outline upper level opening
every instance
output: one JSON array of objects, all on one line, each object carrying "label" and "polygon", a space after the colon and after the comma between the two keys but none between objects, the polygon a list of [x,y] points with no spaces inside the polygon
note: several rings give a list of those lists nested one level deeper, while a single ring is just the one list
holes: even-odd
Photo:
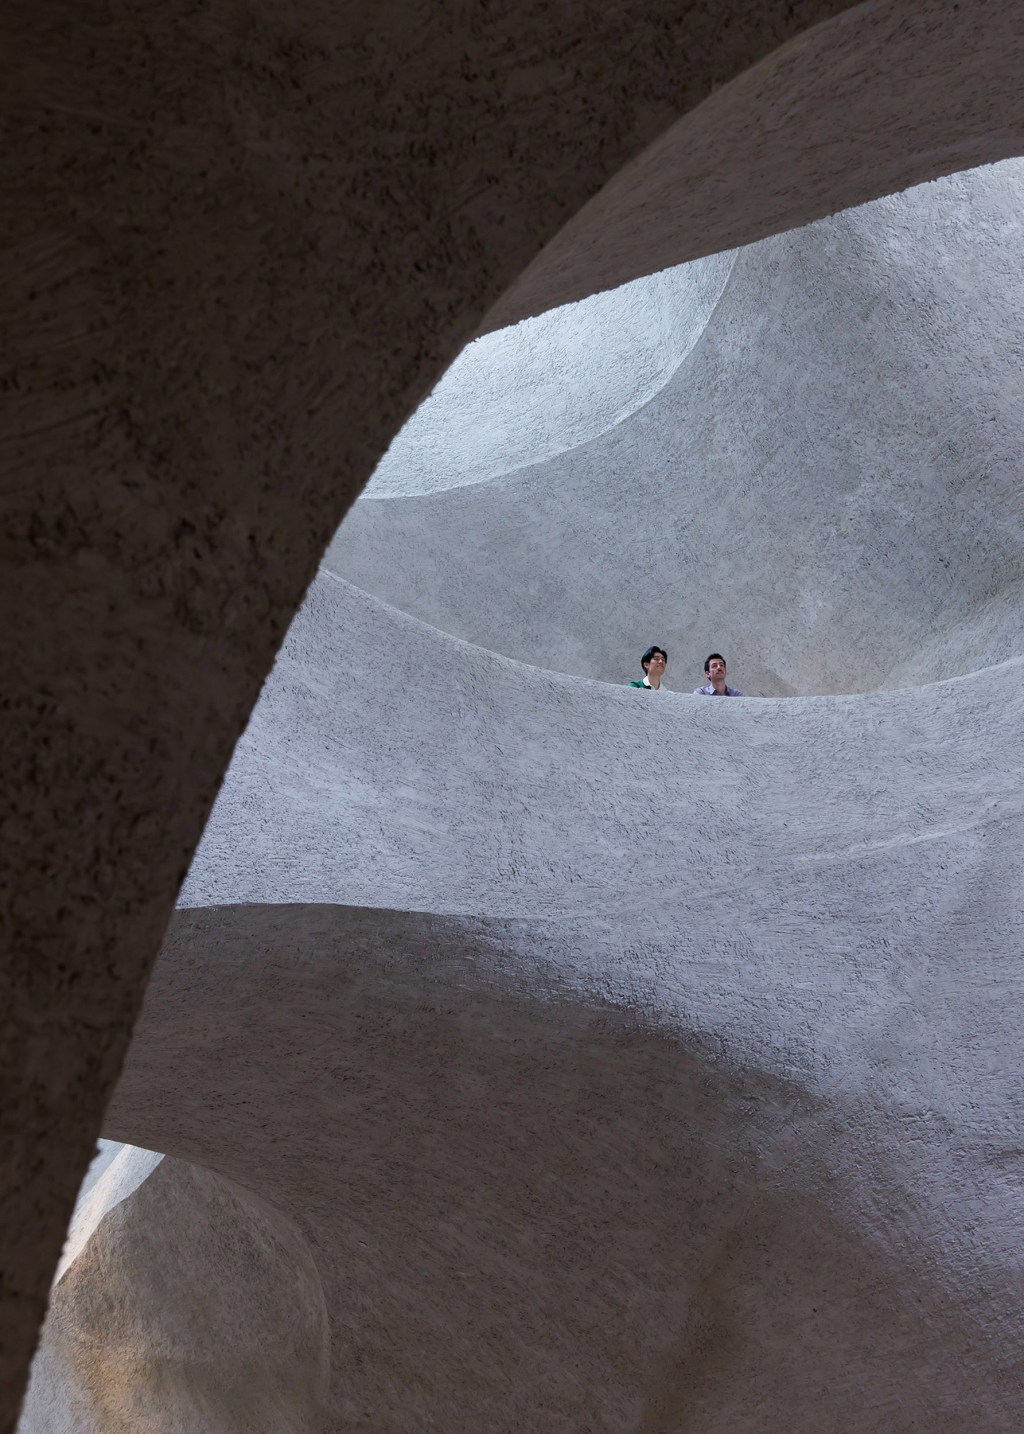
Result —
[{"label": "upper level opening", "polygon": [[739,686],[765,696],[849,692],[920,684],[976,670],[1024,652],[1024,505],[1021,501],[1024,400],[1024,160],[1011,160],[925,184],[723,255],[681,266],[491,334],[469,347],[393,444],[367,496],[354,507],[326,559],[332,570],[427,622],[498,652],[557,671],[615,682],[634,677],[639,653],[654,640],[671,651],[668,686],[692,691],[707,650],[725,651]]}]

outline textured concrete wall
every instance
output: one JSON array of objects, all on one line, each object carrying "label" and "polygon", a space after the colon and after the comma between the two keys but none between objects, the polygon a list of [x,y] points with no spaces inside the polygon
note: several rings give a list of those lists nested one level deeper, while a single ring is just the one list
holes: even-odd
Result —
[{"label": "textured concrete wall", "polygon": [[[291,1404],[298,1355],[278,1343],[284,1404],[267,1430],[472,1428],[493,1433],[586,1426],[612,1434],[841,1429],[850,1434],[931,1428],[1009,1434],[1019,1422],[1020,1040],[1024,993],[1018,946],[1024,792],[1018,757],[1024,663],[910,691],[720,704],[682,695],[654,698],[529,667],[431,628],[327,573],[316,580],[240,744],[195,862],[176,918],[106,1124],[110,1136],[155,1147],[253,1195],[301,1238],[271,1269],[274,1290],[288,1292],[311,1258],[332,1333],[321,1409]],[[207,1214],[190,1185],[176,1209],[174,1258],[186,1295],[171,1302],[158,1280],[165,1206],[132,1203],[135,1239],[87,1247],[73,1270],[118,1292],[118,1320],[97,1320],[93,1303],[54,1307],[75,1350],[44,1344],[39,1387],[59,1403],[84,1367],[102,1394],[97,1434],[120,1434],[123,1406],[164,1434],[196,1425],[224,1434],[264,1427],[235,1391],[254,1335],[274,1341],[263,1304],[240,1301],[232,1319],[203,1289],[211,1258],[186,1237]],[[164,1329],[201,1309],[206,1362]],[[233,1208],[221,1238],[243,1241],[250,1218]],[[110,1341],[137,1351],[130,1372],[111,1358]],[[246,1292],[253,1263],[223,1273]],[[169,1347],[174,1379],[152,1384]]]},{"label": "textured concrete wall", "polygon": [[677,901],[735,882],[765,881],[812,860],[843,860],[858,852],[929,842],[938,830],[1015,820],[1024,794],[1018,759],[1020,663],[1004,664],[985,675],[921,689],[834,699],[725,703],[680,694],[649,702],[644,694],[531,669],[439,633],[325,574],[312,587],[238,749],[182,894],[184,904],[343,902],[436,912],[545,917],[573,912],[608,917],[626,910],[642,924],[649,899]]},{"label": "textured concrete wall", "polygon": [[[647,147],[566,224],[489,312],[484,328],[493,329],[672,264],[745,244],[755,237],[744,216],[758,214],[760,235],[776,233],[928,179],[1022,153],[1015,125],[1020,12],[998,0],[977,0],[977,4],[864,4],[811,31],[721,88]],[[795,216],[798,193],[806,202],[802,219]]]},{"label": "textured concrete wall", "polygon": [[[1024,161],[1013,160],[914,189],[739,251],[725,292],[697,343],[669,383],[640,410],[570,452],[480,486],[404,501],[356,504],[327,555],[328,567],[419,617],[471,641],[542,667],[619,682],[638,674],[640,653],[654,640],[669,648],[668,686],[692,691],[708,651],[725,651],[737,684],[747,693],[840,692],[937,680],[1024,653],[1024,527],[1020,499],[1024,403],[1020,334],[1024,329]],[[607,335],[603,311],[586,301],[574,311],[587,348],[600,348]],[[480,353],[478,364],[500,363],[503,356]]]},{"label": "textured concrete wall", "polygon": [[814,789],[805,786],[808,855],[765,880],[728,868],[706,832],[716,865],[699,894],[653,884],[642,911],[596,921],[583,914],[587,898],[566,885],[562,915],[508,920],[297,905],[182,912],[158,967],[141,1026],[109,1118],[110,1133],[147,1140],[252,1188],[307,1232],[332,1316],[332,1429],[472,1428],[492,1434],[589,1428],[609,1434],[843,1429],[844,1434],[963,1429],[1010,1434],[1019,1425],[1021,1189],[1019,1171],[1021,978],[1011,931],[1019,925],[1021,813],[836,855],[812,852]]},{"label": "textured concrete wall", "polygon": [[[838,0],[738,7],[731,26],[700,2],[672,14],[586,4],[559,12],[542,3],[508,12],[462,10],[427,26],[399,6],[345,12],[316,0],[266,10],[217,4],[202,14],[177,3],[137,13],[16,1],[2,14],[4,394],[3,670],[2,787],[9,796],[2,913],[9,936],[0,1009],[0,1193],[6,1234],[0,1256],[0,1430],[11,1429],[61,1239],[172,903],[230,752],[327,539],[401,424],[505,288],[571,214],[632,155],[719,84],[845,3]],[[907,147],[909,171],[944,163],[931,138]],[[1000,148],[1007,117],[980,127]]]},{"label": "textured concrete wall", "polygon": [[[2,18],[4,390],[3,662],[4,958],[0,1014],[0,1430],[10,1431],[67,1219],[172,901],[231,751],[327,539],[405,417],[543,244],[652,138],[672,130],[652,157],[572,231],[582,263],[561,289],[565,299],[820,216],[832,208],[1024,148],[1020,81],[1024,19],[1017,7],[931,3],[858,6],[834,34],[806,28],[845,8],[842,0],[808,0],[723,10],[720,5],[463,8],[427,25],[400,5],[344,13],[318,0],[273,8],[166,5],[140,12],[15,2]],[[676,160],[699,152],[703,175],[671,209],[669,232],[651,224],[648,246],[636,245],[636,219],[685,173]],[[674,124],[718,85],[711,107],[688,132]],[[724,82],[798,36],[734,90]],[[539,288],[519,316],[551,306],[551,285]],[[725,147],[699,143],[706,122]]]},{"label": "textured concrete wall", "polygon": [[[332,1407],[339,1427],[415,1429],[681,1431],[962,1429],[1010,1434],[1019,1419],[1020,1060],[1024,991],[1018,947],[1024,793],[1017,754],[1024,703],[1023,664],[908,692],[721,704],[681,695],[659,699],[529,668],[441,634],[325,574],[313,587],[240,747],[190,876],[186,901],[246,903],[181,911],[159,965],[108,1124],[110,1136],[155,1145],[254,1190],[307,1234],[332,1316]],[[329,905],[346,892],[362,909]]]},{"label": "textured concrete wall", "polygon": [[584,305],[568,305],[479,338],[464,349],[433,392],[413,414],[382,459],[364,493],[366,500],[432,492],[482,481],[549,459],[590,439],[623,421],[662,389],[701,336],[727,282],[735,257],[730,253],[707,257],[594,296]]}]

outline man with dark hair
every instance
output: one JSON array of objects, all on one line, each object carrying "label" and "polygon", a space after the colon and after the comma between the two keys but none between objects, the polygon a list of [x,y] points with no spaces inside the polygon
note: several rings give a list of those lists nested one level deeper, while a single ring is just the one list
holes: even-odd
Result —
[{"label": "man with dark hair", "polygon": [[711,653],[704,663],[704,672],[710,679],[707,685],[695,689],[694,695],[741,697],[745,695],[738,689],[729,687],[726,683],[726,662],[723,656],[717,653]]},{"label": "man with dark hair", "polygon": [[630,688],[657,691],[667,689],[661,689],[661,681],[667,667],[667,651],[653,644],[641,657],[641,665],[645,675],[641,680],[634,680],[629,683]]}]

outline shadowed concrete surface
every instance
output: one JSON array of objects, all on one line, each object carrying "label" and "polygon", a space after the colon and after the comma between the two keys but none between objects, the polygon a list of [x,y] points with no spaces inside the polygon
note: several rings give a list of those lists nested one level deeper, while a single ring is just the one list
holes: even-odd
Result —
[{"label": "shadowed concrete surface", "polygon": [[[1007,919],[1022,877],[1018,858],[990,859],[994,849],[1019,851],[1020,820],[1007,841],[954,831],[917,843],[676,904],[664,888],[641,919],[513,921],[304,905],[181,912],[162,958],[108,1123],[114,1135],[151,1143],[259,1192],[302,1231],[316,1259],[331,1317],[333,1429],[559,1431],[951,1430],[1014,1431],[1019,1419],[1020,1076],[1017,1061],[1020,995]],[[248,1428],[239,1417],[208,1427]]]},{"label": "shadowed concrete surface", "polygon": [[208,1171],[123,1145],[93,1190],[81,1198],[50,1302],[50,1309],[19,1429],[25,1434],[108,1434],[115,1429],[150,1434],[183,1434],[232,1429],[271,1434],[326,1434],[328,1331],[321,1283],[307,1245],[285,1218]]},{"label": "shadowed concrete surface", "polygon": [[[0,1210],[0,1430],[12,1428],[60,1243],[172,904],[232,748],[328,538],[401,424],[497,299],[560,226],[628,160],[718,85],[843,6],[843,0],[738,6],[725,25],[720,6],[532,6],[423,15],[401,4],[344,11],[316,0],[273,7],[169,4],[141,12],[16,0],[3,8],[1,37],[4,365],[3,735],[5,821],[3,998],[0,1002]],[[945,163],[943,140],[907,142],[908,173]],[[998,153],[1021,113],[975,119]],[[1013,45],[1000,26],[991,57],[1012,64]],[[799,219],[819,201],[810,193],[793,202]]]},{"label": "shadowed concrete surface", "polygon": [[[1024,161],[1013,160],[926,185],[739,251],[724,293],[669,383],[636,411],[617,420],[612,392],[605,431],[523,471],[493,474],[492,425],[481,424],[478,455],[461,446],[463,488],[390,502],[357,502],[328,552],[327,567],[423,619],[481,645],[547,668],[618,682],[639,674],[639,655],[653,640],[668,647],[667,686],[693,691],[707,651],[725,651],[737,684],[748,694],[830,693],[916,684],[975,670],[1024,652],[1024,522],[1019,495],[1024,436]],[[514,411],[518,344],[529,353],[536,340],[527,324],[509,331],[504,353],[471,346],[462,361],[485,371],[499,415]],[[621,342],[618,330],[594,300],[560,313],[584,352]],[[402,460],[413,479],[428,454],[423,417],[392,446],[388,480],[398,489]],[[435,446],[450,419],[444,385],[420,412],[432,415]],[[561,387],[548,389],[548,422],[559,423],[566,409]],[[686,290],[678,287],[684,318],[692,312]]]},{"label": "shadowed concrete surface", "polygon": [[[405,419],[504,293],[520,318],[683,260],[722,252],[907,184],[1021,151],[1024,12],[1012,5],[858,5],[832,29],[807,30],[846,7],[830,1],[742,6],[463,7],[439,18],[397,3],[372,12],[310,3],[122,10],[15,2],[2,17],[4,400],[3,650],[3,985],[0,1014],[0,1430],[11,1430],[67,1220],[177,891],[232,750],[330,534]],[[980,811],[1015,769],[998,722],[1016,711],[1014,666],[993,681],[939,688],[922,707],[942,742],[951,796],[940,813],[937,767],[922,744],[894,781],[913,813],[915,763],[929,783],[910,852],[958,831],[970,854]],[[959,1233],[942,1235],[941,1279],[958,1317],[922,1293],[930,1331],[953,1324],[964,1345],[933,1339],[935,1402],[955,1396],[1001,1428],[1012,1325],[998,1302],[1012,1192],[984,1224],[970,1175],[958,1188],[992,1259],[994,1368],[980,1355]],[[525,896],[519,848],[492,834],[460,880],[443,850],[451,799],[410,847],[417,814],[379,827],[385,870],[396,840],[407,869],[395,894],[378,884],[372,905],[392,909],[429,890],[438,908],[460,910],[511,880]],[[695,1333],[680,1314],[656,1377],[603,1382],[613,1415],[651,1429],[702,1421],[693,1390],[708,1373],[709,1321],[694,1302]],[[97,1225],[60,1283],[106,1268],[147,1280],[157,1253],[142,1240],[102,1253],[104,1235],[145,1207],[144,1236],[177,1177],[167,1161]],[[647,769],[595,807],[596,837],[576,821],[581,919],[609,921],[593,896],[611,864],[601,845],[613,805],[637,802],[651,780]],[[193,880],[206,901],[239,901],[247,854],[221,859],[239,799],[229,793]],[[274,808],[286,822],[323,762],[279,734],[270,760],[275,783],[292,763],[296,786]],[[847,768],[859,811],[889,779],[870,749],[871,698]],[[368,901],[375,827],[361,848],[352,835],[353,891],[328,874],[312,901]],[[386,776],[400,760],[381,709],[346,719],[384,753],[368,763]],[[573,722],[597,724],[587,685],[545,677],[552,721],[570,684]],[[713,857],[734,890],[764,891],[750,848]],[[177,1324],[191,1294],[151,1346],[191,1370],[192,1353]],[[493,730],[492,709],[473,685],[459,714],[466,729]],[[152,1418],[199,1422],[187,1379]],[[352,1424],[378,1416],[341,1402],[345,1344],[339,1341],[331,1406]],[[269,1168],[265,1179],[237,1182],[291,1220]],[[897,1425],[895,1359],[872,1407]],[[221,1400],[210,1426],[245,1428],[252,1409]],[[179,1210],[218,1198],[185,1168]],[[759,729],[734,706],[721,730],[756,744]],[[396,1338],[399,1384],[410,1385],[415,1346]],[[231,1180],[231,1172],[166,1139],[168,1152]],[[502,1428],[491,1385],[466,1402]],[[387,778],[365,802],[381,812],[401,797]],[[158,1133],[125,1116],[125,1134],[160,1151]],[[493,754],[481,749],[470,783],[485,793]],[[870,849],[889,834],[862,817],[855,836]],[[533,1395],[504,1383],[501,1404],[520,1411]],[[914,1389],[921,1360],[907,1354],[900,1387]],[[813,829],[818,807],[802,792],[794,810]],[[549,259],[522,272],[574,214]],[[864,1291],[850,1330],[866,1328],[872,1298]],[[595,690],[625,722],[626,694]],[[338,822],[313,823],[309,857]],[[596,748],[609,771],[622,767],[622,749]],[[180,1038],[188,1038],[202,1012],[182,1009]],[[441,847],[437,882],[416,871]],[[632,1095],[612,1124],[629,1130],[637,1086]],[[233,1336],[252,1369],[248,1324]],[[506,733],[507,750],[524,758],[520,732]],[[627,1369],[648,1368],[639,1338]],[[126,1314],[138,1350],[145,1322]],[[893,1226],[918,1228],[897,1203]],[[261,904],[277,899],[260,871]],[[130,1416],[107,1404],[110,1427]],[[992,871],[1007,857],[992,839]]]}]

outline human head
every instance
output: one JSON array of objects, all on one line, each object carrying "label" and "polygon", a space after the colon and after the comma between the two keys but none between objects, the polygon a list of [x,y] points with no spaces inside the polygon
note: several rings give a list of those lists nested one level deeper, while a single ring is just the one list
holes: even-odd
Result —
[{"label": "human head", "polygon": [[653,645],[646,650],[641,659],[641,665],[645,674],[649,672],[651,662],[657,657],[659,657],[662,668],[667,665],[667,653],[663,648]]},{"label": "human head", "polygon": [[704,666],[704,673],[714,679],[719,676],[724,678],[726,673],[726,663],[724,657],[718,653],[712,653],[706,659]]}]

